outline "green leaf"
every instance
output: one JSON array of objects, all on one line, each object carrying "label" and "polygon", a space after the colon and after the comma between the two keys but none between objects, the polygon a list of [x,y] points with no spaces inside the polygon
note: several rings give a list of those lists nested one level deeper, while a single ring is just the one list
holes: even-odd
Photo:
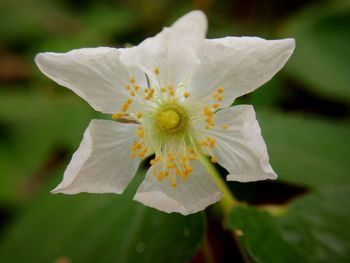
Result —
[{"label": "green leaf", "polygon": [[69,96],[60,94],[34,93],[35,92],[21,94],[8,92],[2,92],[0,96],[0,131],[3,130],[4,138],[1,143],[0,156],[0,173],[4,175],[0,177],[0,200],[5,199],[12,199],[17,200],[23,196],[22,192],[22,186],[34,176],[46,163],[52,154],[58,150],[64,150],[72,152],[79,144],[85,129],[92,118],[97,115],[87,104],[72,94]]},{"label": "green leaf", "polygon": [[350,197],[350,188],[347,186],[319,191],[301,198],[288,207],[286,213],[276,216],[270,214],[264,211],[251,207],[241,207],[233,209],[228,218],[227,223],[232,230],[241,230],[243,235],[240,238],[240,242],[254,261],[259,262],[271,263],[288,262],[349,262],[350,258],[350,222],[349,220],[350,208],[348,201]]},{"label": "green leaf", "polygon": [[262,207],[240,206],[233,209],[227,219],[227,224],[231,230],[241,230],[243,234],[240,239],[240,243],[254,261],[259,262],[350,262],[350,223],[349,219],[350,209],[347,203],[350,197],[350,180],[349,175],[350,165],[349,161],[350,151],[349,137],[350,133],[350,127],[349,123],[334,122],[302,116],[294,116],[268,112],[258,113],[258,117],[269,152],[272,165],[278,174],[281,181],[307,187],[308,191],[297,199],[292,200],[290,204],[267,210]]},{"label": "green leaf", "polygon": [[296,38],[296,49],[290,61],[285,69],[302,83],[305,84],[305,88],[309,88],[314,92],[324,96],[328,96],[341,101],[350,102],[350,88],[349,90],[350,76],[347,71],[350,67],[350,52],[349,54],[350,38],[349,30],[350,24],[350,7],[349,2],[336,5],[333,1],[321,5],[318,3],[309,9],[305,9],[302,13],[294,17],[286,34]]},{"label": "green leaf", "polygon": [[328,122],[324,120],[300,116],[292,116],[273,113],[258,113],[257,117],[262,129],[263,136],[266,142],[272,166],[279,176],[279,180],[314,188],[326,188],[332,185],[342,185],[350,182],[349,172],[350,168],[349,155],[350,157],[350,127],[349,123]]},{"label": "green leaf", "polygon": [[34,202],[25,211],[3,236],[0,245],[1,262],[5,263],[28,262],[53,262],[60,258],[66,258],[73,262],[177,262],[188,262],[195,254],[203,238],[204,232],[204,219],[201,213],[185,217],[179,214],[167,214],[144,206],[132,200],[135,190],[144,174],[143,169],[133,184],[123,195],[109,195],[83,194],[71,196],[63,195],[55,195],[45,192]]}]

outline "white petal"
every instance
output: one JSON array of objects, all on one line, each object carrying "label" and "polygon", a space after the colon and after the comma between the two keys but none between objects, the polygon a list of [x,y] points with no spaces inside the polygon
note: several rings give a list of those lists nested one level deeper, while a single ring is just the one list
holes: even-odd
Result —
[{"label": "white petal", "polygon": [[146,205],[168,213],[173,212],[177,212],[186,215],[198,212],[204,209],[208,206],[216,202],[220,199],[222,194],[218,189],[215,183],[203,166],[197,161],[193,161],[191,164],[193,168],[192,172],[185,181],[178,179],[176,188],[172,188],[167,177],[160,182],[153,173],[153,170],[159,168],[161,164],[152,166],[146,175],[145,179],[139,188],[134,198],[136,200]]},{"label": "white petal", "polygon": [[85,100],[96,110],[106,113],[115,113],[120,111],[120,107],[129,97],[128,92],[124,89],[124,85],[129,82],[129,78],[133,77],[137,80],[137,84],[141,86],[145,85],[146,81],[145,75],[136,69],[128,69],[120,60],[120,50],[113,48],[100,47],[96,48],[86,48],[74,50],[66,53],[58,53],[50,52],[37,54],[35,61],[40,70],[47,76],[59,84],[70,89]]},{"label": "white petal", "polygon": [[[217,143],[212,152],[214,156],[218,161],[229,173],[227,180],[238,181],[242,182],[255,181],[267,179],[276,179],[277,176],[269,164],[269,159],[265,143],[261,135],[261,131],[255,115],[253,107],[249,105],[240,105],[223,109],[215,114],[215,120],[216,126],[209,130],[209,134],[216,139]],[[229,129],[223,129],[222,125],[228,125]]]},{"label": "white petal", "polygon": [[[145,40],[137,46],[129,49],[123,49],[121,57],[122,61],[129,66],[136,67],[147,73],[151,80],[153,85],[160,87],[172,85],[176,86],[181,82],[188,81],[193,68],[199,61],[196,55],[196,49],[200,42],[204,39],[207,27],[207,22],[206,17],[202,11],[192,11],[179,19],[169,28],[164,28],[162,32],[151,38]],[[155,68],[159,68],[159,74],[155,74]]]},{"label": "white petal", "polygon": [[190,87],[191,89],[191,99],[195,101],[207,96],[212,97],[218,86],[224,87],[223,100],[219,103],[223,106],[229,106],[237,98],[256,89],[272,78],[285,64],[293,52],[295,45],[294,39],[271,40],[270,41],[256,37],[228,37],[219,39],[205,40],[199,48],[199,56],[201,63],[199,67],[195,70]]},{"label": "white petal", "polygon": [[134,176],[140,163],[139,159],[130,157],[130,149],[135,139],[135,132],[138,125],[130,124],[124,124],[112,121],[98,120],[92,120],[86,130],[82,141],[79,148],[74,154],[64,174],[64,180],[51,192],[56,193],[74,194],[82,192],[99,193],[122,193],[131,180]]}]

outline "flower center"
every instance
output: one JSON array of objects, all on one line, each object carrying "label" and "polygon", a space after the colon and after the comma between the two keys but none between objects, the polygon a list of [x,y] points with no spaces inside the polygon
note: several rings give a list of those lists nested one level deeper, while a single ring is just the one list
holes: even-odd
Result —
[{"label": "flower center", "polygon": [[183,135],[183,131],[185,133],[188,125],[188,115],[185,109],[175,101],[171,101],[164,104],[159,107],[155,114],[155,129],[161,132],[161,134],[166,136],[171,134],[174,135]]},{"label": "flower center", "polygon": [[176,128],[180,123],[180,117],[178,112],[172,109],[168,109],[163,111],[158,114],[158,125],[162,128],[166,130],[170,130]]}]

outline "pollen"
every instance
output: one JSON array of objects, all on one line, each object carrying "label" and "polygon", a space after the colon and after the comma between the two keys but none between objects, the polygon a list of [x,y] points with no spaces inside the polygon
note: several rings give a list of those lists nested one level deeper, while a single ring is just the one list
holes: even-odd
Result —
[{"label": "pollen", "polygon": [[159,68],[160,67],[157,67],[154,69],[154,73],[157,75],[159,75],[159,71],[160,73]]},{"label": "pollen", "polygon": [[130,83],[135,83],[135,78],[131,77],[132,78],[129,78]]},{"label": "pollen", "polygon": [[127,90],[131,90],[129,89],[131,88],[129,84],[127,84],[123,87]]},{"label": "pollen", "polygon": [[116,114],[112,114],[112,118],[113,120],[117,120],[124,117],[126,115],[123,113],[114,113]]},{"label": "pollen", "polygon": [[132,102],[131,98],[130,100],[129,98],[121,107],[121,111],[124,112],[126,112],[131,104]]},{"label": "pollen", "polygon": [[222,129],[226,130],[227,129],[230,127],[226,124],[224,124],[223,126],[222,124]]},{"label": "pollen", "polygon": [[144,130],[143,126],[138,126],[138,128],[136,132],[136,134],[139,138],[143,138],[144,136]]},{"label": "pollen", "polygon": [[217,88],[217,92],[219,93],[223,93],[224,92],[224,88],[220,86]]},{"label": "pollen", "polygon": [[183,95],[186,99],[187,98],[191,95],[190,94],[187,90],[186,93],[185,91]]},{"label": "pollen", "polygon": [[173,86],[169,86],[168,89],[169,94],[170,96],[174,96],[175,95],[175,91]]},{"label": "pollen", "polygon": [[150,88],[148,91],[147,88],[145,93],[147,94],[145,98],[147,100],[151,99],[154,95],[155,89],[154,88]]}]

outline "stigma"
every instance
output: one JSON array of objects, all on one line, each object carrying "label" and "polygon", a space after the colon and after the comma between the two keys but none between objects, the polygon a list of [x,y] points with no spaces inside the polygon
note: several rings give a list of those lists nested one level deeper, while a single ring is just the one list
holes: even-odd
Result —
[{"label": "stigma", "polygon": [[177,127],[179,125],[180,121],[180,117],[178,113],[174,110],[170,109],[163,111],[158,114],[158,126],[166,130],[170,130]]}]

